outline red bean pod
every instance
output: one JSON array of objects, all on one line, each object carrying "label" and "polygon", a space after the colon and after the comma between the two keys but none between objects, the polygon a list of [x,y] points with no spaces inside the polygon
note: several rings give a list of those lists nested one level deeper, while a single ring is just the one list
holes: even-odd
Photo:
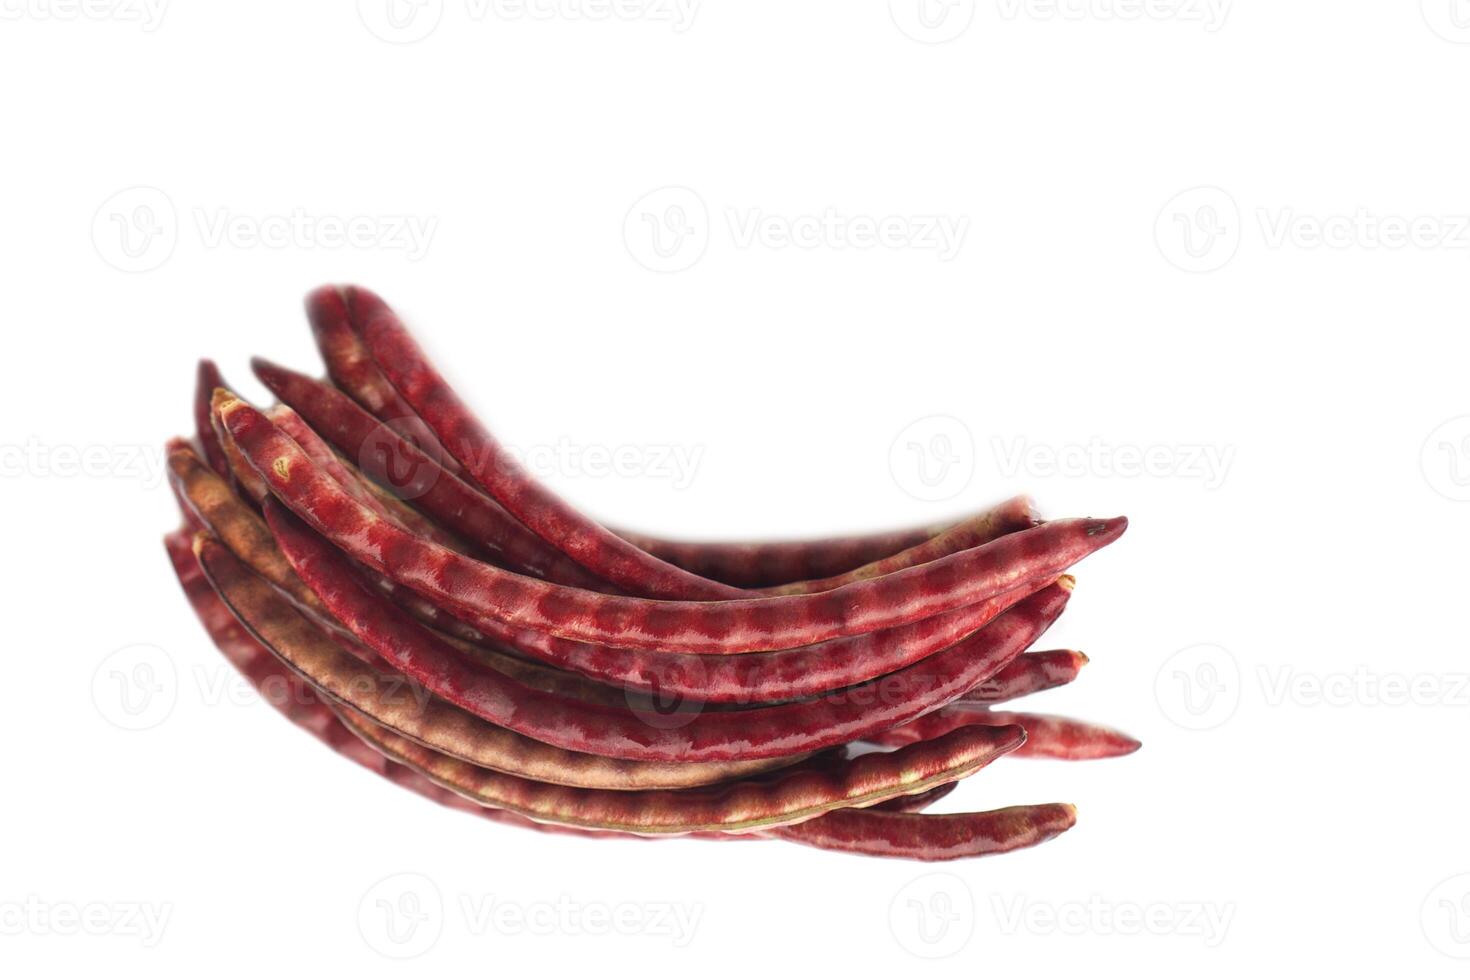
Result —
[{"label": "red bean pod", "polygon": [[354,318],[357,313],[350,301],[352,289],[329,285],[316,289],[306,297],[306,312],[319,351],[332,381],[343,391],[363,407],[439,462],[444,468],[457,473],[460,467],[443,449],[431,431],[394,389],[373,362],[361,340]]},{"label": "red bean pod", "polygon": [[823,593],[713,602],[647,599],[590,592],[525,577],[481,563],[402,531],[350,497],[260,412],[236,400],[220,407],[220,416],[248,462],[266,480],[275,496],[349,555],[445,607],[480,629],[480,617],[569,638],[629,648],[717,654],[778,650],[899,626],[994,597],[1029,582],[1054,576],[1124,533],[1127,519],[1055,521],[1012,534],[960,554]]},{"label": "red bean pod", "polygon": [[475,801],[541,821],[587,829],[614,830],[642,835],[680,835],[698,831],[749,832],[796,823],[845,807],[862,807],[967,777],[1024,742],[1023,730],[987,728],[959,729],[933,741],[910,745],[891,753],[869,753],[830,767],[799,767],[773,778],[732,783],[698,790],[609,792],[550,785],[478,768],[400,737],[347,710],[343,718],[370,744],[389,757],[415,769],[434,782]]},{"label": "red bean pod", "polygon": [[1076,809],[1068,804],[1057,803],[1014,807],[979,813],[936,814],[880,812],[872,810],[841,809],[806,822],[772,831],[772,837],[835,851],[927,861],[935,861],[991,855],[1034,846],[1056,837],[1075,825]]},{"label": "red bean pod", "polygon": [[440,524],[502,559],[507,567],[557,583],[604,591],[609,585],[537,537],[496,502],[445,469],[432,457],[341,393],[321,383],[258,357],[251,361],[255,374],[281,401],[289,405],[379,485],[416,506]]},{"label": "red bean pod", "polygon": [[1091,723],[1057,716],[1028,713],[992,711],[977,705],[956,703],[937,710],[890,730],[865,739],[876,744],[892,747],[928,740],[955,729],[978,724],[1020,725],[1028,731],[1028,749],[1016,754],[1021,757],[1083,760],[1110,758],[1130,754],[1142,746],[1139,741],[1119,731]]},{"label": "red bean pod", "polygon": [[761,595],[788,595],[829,591],[851,583],[870,579],[918,565],[925,564],[956,553],[974,548],[1008,534],[1034,527],[1040,523],[1031,501],[1024,497],[1015,497],[992,509],[965,520],[913,547],[845,573],[818,580],[801,581],[762,590]]},{"label": "red bean pod", "polygon": [[1088,662],[1086,655],[1075,650],[1027,652],[960,699],[962,703],[985,704],[1001,703],[1070,683]]},{"label": "red bean pod", "polygon": [[588,518],[542,485],[483,427],[434,368],[386,304],[366,290],[354,289],[348,294],[370,311],[359,321],[362,338],[379,369],[475,483],[538,536],[599,577],[643,596],[672,599],[709,600],[738,597],[742,590],[694,575],[647,553]]},{"label": "red bean pod", "polygon": [[387,601],[369,592],[356,578],[344,557],[272,500],[267,504],[267,519],[292,567],[347,629],[394,668],[452,704],[494,724],[565,749],[621,759],[670,762],[717,762],[789,756],[838,745],[887,729],[960,695],[1023,651],[1065,607],[1069,586],[1053,585],[1022,602],[964,641],[918,664],[823,699],[726,712],[695,711],[664,717],[653,725],[629,709],[575,701],[528,687],[494,670],[463,660],[453,647]]},{"label": "red bean pod", "polygon": [[432,696],[410,678],[375,667],[348,652],[283,599],[218,541],[202,536],[194,542],[198,561],[218,595],[256,639],[322,695],[373,718],[376,722],[445,753],[481,766],[549,782],[616,790],[705,785],[790,764],[794,759],[769,755],[761,760],[733,760],[702,764],[695,761],[668,763],[624,760],[561,749],[498,726]]}]

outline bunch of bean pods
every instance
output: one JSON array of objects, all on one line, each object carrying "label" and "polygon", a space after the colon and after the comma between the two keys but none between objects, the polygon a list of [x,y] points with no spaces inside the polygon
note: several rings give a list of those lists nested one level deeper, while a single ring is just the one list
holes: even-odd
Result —
[{"label": "bunch of bean pods", "polygon": [[1026,499],[1014,499],[954,524],[840,539],[742,544],[672,542],[599,525],[538,483],[466,408],[383,301],[363,288],[327,286],[308,296],[307,313],[328,373],[325,382],[257,358],[252,367],[279,403],[259,409],[229,390],[211,361],[199,365],[193,438],[170,441],[167,465],[185,522],[165,543],[187,598],[218,648],[272,705],[342,754],[425,797],[505,823],[590,836],[777,838],[837,851],[931,860],[987,855],[1041,843],[1072,827],[1076,812],[1067,804],[1026,805],[984,812],[933,814],[924,809],[1001,755],[1085,759],[1128,754],[1139,743],[1100,725],[994,707],[1073,680],[1087,660],[1078,651],[1029,649],[1064,609],[1076,583],[1066,570],[1123,534],[1125,519],[1040,521]]}]

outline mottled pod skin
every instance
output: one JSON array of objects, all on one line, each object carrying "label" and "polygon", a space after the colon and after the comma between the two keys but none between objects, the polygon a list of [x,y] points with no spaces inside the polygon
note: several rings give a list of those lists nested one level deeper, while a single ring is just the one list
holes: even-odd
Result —
[{"label": "mottled pod skin", "polygon": [[679,835],[703,831],[752,832],[799,822],[845,807],[863,807],[966,777],[1025,742],[1023,730],[983,727],[957,730],[931,742],[917,743],[891,753],[869,753],[829,767],[797,767],[774,778],[729,783],[715,788],[679,791],[609,792],[550,785],[486,770],[442,754],[374,725],[370,720],[344,710],[344,719],[367,741],[390,758],[414,768],[435,783],[483,804],[515,812],[532,819],[585,829],[612,830],[643,835]]},{"label": "mottled pod skin", "polygon": [[506,568],[565,585],[606,592],[608,584],[566,557],[531,532],[493,500],[442,467],[438,462],[341,393],[310,378],[257,357],[251,364],[257,376],[280,400],[291,407],[379,485],[400,494],[433,520],[496,557]]},{"label": "mottled pod skin", "polygon": [[866,737],[867,742],[891,747],[900,746],[930,739],[957,728],[980,724],[1008,725],[1015,724],[1025,728],[1029,735],[1026,751],[1016,753],[1020,757],[1083,760],[1111,758],[1130,754],[1142,746],[1139,741],[1119,731],[1092,723],[1055,716],[1030,713],[993,711],[979,705],[956,703],[923,716],[889,731]]},{"label": "mottled pod skin", "polygon": [[599,577],[640,595],[671,599],[709,600],[739,597],[743,590],[694,575],[645,552],[583,515],[541,484],[483,427],[426,358],[396,316],[377,296],[356,287],[347,287],[353,302],[365,310],[360,324],[361,336],[378,368],[474,482],[538,536]]},{"label": "mottled pod skin", "polygon": [[823,579],[798,582],[760,590],[763,595],[791,595],[828,591],[855,582],[863,581],[932,561],[979,546],[1008,534],[1034,527],[1041,523],[1030,500],[1024,497],[1017,497],[959,523],[917,545],[847,572]]},{"label": "mottled pod skin", "polygon": [[306,313],[319,351],[333,383],[365,409],[431,456],[452,472],[459,472],[458,464],[445,452],[429,429],[398,394],[374,364],[362,342],[354,322],[354,311],[349,303],[348,290],[328,284],[313,291],[306,298]]},{"label": "mottled pod skin", "polygon": [[1013,807],[980,813],[932,814],[846,809],[838,810],[811,821],[773,831],[772,836],[828,850],[922,861],[939,861],[999,854],[1044,843],[1075,825],[1076,809],[1068,804],[1058,803]]},{"label": "mottled pod skin", "polygon": [[890,728],[958,696],[1019,654],[1060,614],[1068,595],[1066,587],[1052,586],[1027,599],[951,649],[918,664],[828,698],[726,712],[694,711],[648,721],[629,708],[577,701],[538,690],[492,669],[464,660],[450,644],[359,583],[344,558],[318,536],[272,502],[266,515],[288,560],[341,624],[397,671],[422,684],[429,692],[487,721],[561,748],[615,758],[667,762],[720,762],[789,756],[838,745]]},{"label": "mottled pod skin", "polygon": [[230,468],[216,429],[212,403],[213,394],[216,389],[225,387],[223,376],[214,361],[202,358],[198,363],[193,406],[196,440],[206,462],[217,475],[228,480],[230,476]]},{"label": "mottled pod skin", "polygon": [[497,726],[432,696],[409,679],[361,661],[304,617],[218,542],[203,535],[194,542],[197,559],[219,597],[254,638],[326,698],[363,713],[384,726],[475,765],[544,781],[615,790],[699,786],[791,764],[791,758],[716,764],[635,762],[563,750]]},{"label": "mottled pod skin", "polygon": [[219,415],[245,457],[285,505],[355,559],[409,587],[481,629],[480,617],[582,641],[632,648],[714,654],[778,650],[899,626],[996,596],[1031,581],[1059,575],[1078,560],[1116,539],[1126,528],[1126,519],[1054,521],[930,563],[817,594],[708,602],[611,596],[552,584],[481,563],[403,531],[351,498],[260,412],[237,400],[219,407]]},{"label": "mottled pod skin", "polygon": [[1067,684],[1073,681],[1088,662],[1086,655],[1077,650],[1028,651],[961,698],[960,702],[978,704],[998,704]]}]

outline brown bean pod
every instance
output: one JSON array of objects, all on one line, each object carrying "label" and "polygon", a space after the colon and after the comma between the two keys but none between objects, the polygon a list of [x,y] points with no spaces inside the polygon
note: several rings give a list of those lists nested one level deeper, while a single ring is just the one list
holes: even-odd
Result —
[{"label": "brown bean pod", "polygon": [[250,464],[266,479],[276,497],[354,558],[409,587],[481,629],[481,617],[574,639],[630,648],[716,654],[777,650],[898,626],[984,600],[1029,582],[1058,574],[1123,533],[1127,519],[1057,521],[1012,534],[960,554],[823,593],[714,602],[657,600],[593,593],[524,577],[478,562],[404,532],[352,499],[262,414],[240,401],[221,406],[220,416]]},{"label": "brown bean pod", "polygon": [[217,432],[212,403],[214,391],[225,386],[221,372],[213,360],[202,359],[198,362],[193,406],[196,440],[206,462],[219,476],[226,479],[230,477],[229,465]]},{"label": "brown bean pod", "polygon": [[587,829],[612,830],[643,835],[680,835],[698,831],[748,832],[800,822],[845,807],[862,807],[967,777],[1025,742],[1023,730],[980,727],[957,730],[929,743],[917,743],[891,753],[869,753],[830,767],[798,767],[775,778],[732,783],[696,790],[616,793],[545,784],[484,769],[436,752],[374,724],[371,720],[345,710],[342,717],[370,744],[390,758],[414,768],[434,782],[482,804],[508,810],[536,820]]}]

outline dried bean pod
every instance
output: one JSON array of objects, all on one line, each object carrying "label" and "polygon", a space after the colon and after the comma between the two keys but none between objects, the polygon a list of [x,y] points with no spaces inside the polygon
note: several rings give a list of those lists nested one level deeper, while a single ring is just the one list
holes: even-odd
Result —
[{"label": "dried bean pod", "polygon": [[978,724],[1020,725],[1028,731],[1028,749],[1016,754],[1021,757],[1084,760],[1108,758],[1130,754],[1142,746],[1140,742],[1121,732],[1099,725],[1062,717],[1029,713],[991,711],[982,706],[957,702],[888,731],[867,737],[867,741],[890,747],[900,746],[928,740],[955,729]]},{"label": "dried bean pod", "polygon": [[[654,725],[630,709],[574,701],[525,686],[500,673],[463,660],[452,646],[358,582],[344,557],[283,508],[269,500],[266,518],[297,574],[312,588],[338,621],[391,666],[445,700],[482,719],[561,748],[615,758],[670,762],[717,762],[793,755],[838,745],[889,728],[960,695],[1024,650],[1060,613],[1069,594],[1067,586],[1054,585],[1028,598],[964,641],[926,661],[824,699],[727,712],[689,712],[663,717]],[[298,664],[299,669],[326,685],[328,680]],[[405,722],[390,722],[400,732]]]},{"label": "dried bean pod", "polygon": [[230,475],[229,465],[215,427],[215,418],[212,408],[213,391],[226,386],[221,373],[213,360],[202,359],[198,362],[193,407],[197,443],[206,462],[220,477],[228,479]]},{"label": "dried bean pod", "polygon": [[784,840],[835,851],[927,861],[937,861],[991,855],[1034,846],[1056,837],[1075,825],[1076,809],[1067,803],[1011,807],[982,813],[934,814],[882,812],[842,809],[794,826],[778,828],[771,834]]},{"label": "dried bean pod", "polygon": [[346,291],[337,286],[323,286],[306,297],[307,316],[329,376],[336,385],[365,409],[435,459],[450,472],[459,472],[459,466],[443,449],[431,431],[398,394],[372,361],[358,334]]},{"label": "dried bean pod", "polygon": [[349,287],[351,302],[365,311],[359,323],[362,338],[379,369],[475,483],[537,535],[595,575],[639,595],[672,599],[709,600],[739,597],[743,590],[702,578],[652,556],[588,518],[542,485],[483,427],[433,367],[387,305],[366,290]]},{"label": "dried bean pod", "polygon": [[1086,655],[1076,650],[1027,652],[960,699],[960,703],[981,704],[997,704],[1070,683],[1088,662]]},{"label": "dried bean pod", "polygon": [[459,708],[436,699],[404,677],[374,668],[348,653],[281,598],[222,545],[207,537],[194,542],[199,562],[219,596],[256,639],[325,696],[365,714],[381,724],[433,748],[481,766],[545,781],[614,790],[699,786],[790,764],[791,758],[719,764],[629,762],[556,748],[484,721]]},{"label": "dried bean pod", "polygon": [[408,500],[440,524],[504,561],[507,567],[557,583],[602,591],[609,585],[544,542],[490,498],[440,466],[438,462],[341,393],[310,378],[257,357],[251,361],[255,374],[283,402],[291,406],[325,438],[353,460],[370,478],[402,499]]},{"label": "dried bean pod", "polygon": [[1030,582],[1056,575],[1124,533],[1127,519],[1054,521],[924,565],[817,594],[709,602],[660,600],[604,595],[527,578],[473,560],[402,531],[352,499],[265,416],[239,400],[220,407],[220,416],[248,461],[269,484],[274,495],[353,558],[411,588],[483,631],[482,618],[574,639],[629,648],[716,654],[779,650],[902,625],[985,600]]},{"label": "dried bean pod", "polygon": [[216,388],[211,401],[218,442],[222,449],[229,473],[229,482],[240,495],[258,506],[269,493],[267,483],[243,458],[238,446],[219,420],[218,410],[221,405],[237,398],[233,393],[224,388]]},{"label": "dried bean pod", "polygon": [[759,591],[766,595],[790,595],[828,591],[852,583],[870,579],[949,556],[981,545],[1012,533],[1034,527],[1040,523],[1031,501],[1024,497],[1016,497],[966,520],[919,544],[893,555],[844,573],[823,579],[797,582]]},{"label": "dried bean pod", "polygon": [[343,719],[378,751],[420,772],[434,782],[482,804],[513,811],[532,819],[566,826],[649,835],[680,835],[698,831],[749,832],[795,823],[846,807],[862,807],[967,777],[1025,741],[1022,729],[963,728],[932,742],[915,744],[891,753],[870,753],[829,768],[798,768],[778,778],[735,783],[695,790],[615,793],[544,784],[482,769],[426,748],[347,710]]}]

